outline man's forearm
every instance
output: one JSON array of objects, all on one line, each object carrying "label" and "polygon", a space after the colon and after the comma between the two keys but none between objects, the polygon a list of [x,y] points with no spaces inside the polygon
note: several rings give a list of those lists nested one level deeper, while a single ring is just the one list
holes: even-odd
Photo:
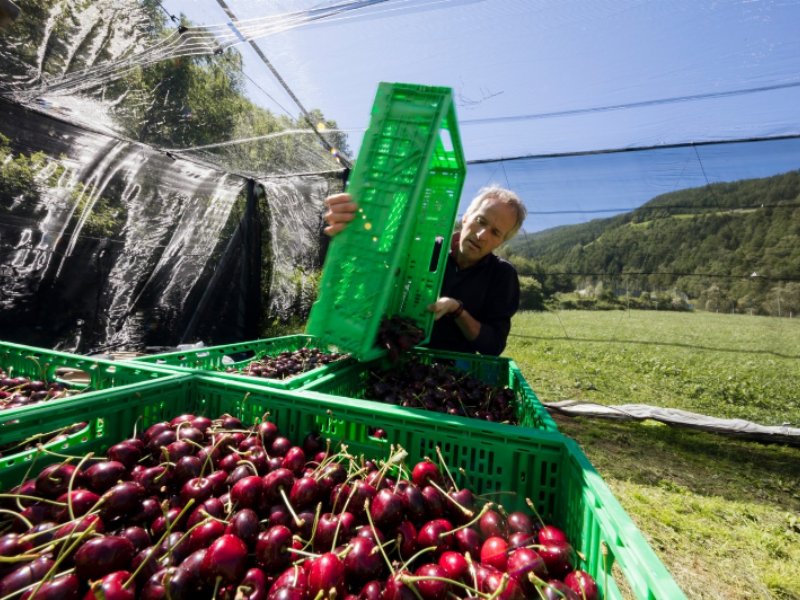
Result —
[{"label": "man's forearm", "polygon": [[466,311],[468,310],[464,309],[459,316],[454,319],[456,324],[464,336],[469,341],[474,341],[480,335],[481,329],[481,323]]}]

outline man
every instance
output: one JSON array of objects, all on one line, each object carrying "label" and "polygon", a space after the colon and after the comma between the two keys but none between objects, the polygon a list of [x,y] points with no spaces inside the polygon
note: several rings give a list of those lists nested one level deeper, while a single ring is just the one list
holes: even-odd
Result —
[{"label": "man", "polygon": [[[467,209],[461,220],[461,229],[453,235],[445,271],[440,298],[427,308],[435,313],[435,321],[428,347],[459,352],[500,355],[505,348],[513,314],[517,311],[519,303],[519,280],[515,269],[510,263],[494,255],[493,251],[518,232],[527,214],[524,206],[514,192],[495,186],[481,189]],[[331,195],[325,200],[328,210],[324,217],[328,225],[324,230],[330,236],[337,234],[354,218],[357,206],[349,193]]]}]

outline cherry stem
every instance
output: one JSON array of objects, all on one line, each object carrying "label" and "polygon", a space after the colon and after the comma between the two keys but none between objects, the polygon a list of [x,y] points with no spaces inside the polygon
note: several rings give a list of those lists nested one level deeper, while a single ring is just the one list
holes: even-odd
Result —
[{"label": "cherry stem", "polygon": [[468,522],[457,527],[449,531],[441,533],[439,537],[445,537],[445,536],[453,534],[458,531],[470,527],[480,520],[485,513],[493,507],[493,503],[486,503],[481,509],[478,515],[473,518]]},{"label": "cherry stem", "polygon": [[219,589],[222,580],[222,576],[218,576],[215,581],[215,584],[213,592],[211,596],[211,598],[215,598],[217,597],[217,593]]},{"label": "cherry stem", "polygon": [[[73,460],[77,458],[76,456],[59,453],[49,449],[40,443],[37,446],[37,450],[45,454],[56,457],[66,459],[60,464],[69,464]],[[105,458],[101,457],[93,457],[92,460],[106,460]]]},{"label": "cherry stem", "polygon": [[446,473],[452,484],[453,487],[456,491],[460,490],[448,467],[444,457],[443,456],[440,447],[437,445],[435,449],[441,465],[444,469]]},{"label": "cherry stem", "polygon": [[314,520],[312,524],[312,528],[309,540],[304,547],[308,547],[314,540],[320,517],[322,508],[322,503],[320,502],[316,505],[315,511]]},{"label": "cherry stem", "polygon": [[[23,483],[28,480],[28,478],[36,462],[36,458],[34,458],[26,471],[22,481]],[[12,496],[17,496],[15,500],[17,508],[21,511],[23,511],[25,507],[23,507],[17,494]]]},{"label": "cherry stem", "polygon": [[431,479],[430,478],[429,484],[439,491],[443,496],[457,507],[463,514],[469,518],[473,518],[475,512],[465,507],[452,497],[442,488]]},{"label": "cherry stem", "polygon": [[335,548],[338,538],[341,529],[342,523],[341,515],[346,511],[346,508],[352,496],[348,496],[342,511],[339,516],[333,538],[332,540],[331,551]]},{"label": "cherry stem", "polygon": [[[7,595],[3,596],[0,600],[10,600],[13,598],[19,598],[23,594],[28,591],[38,587],[42,582],[40,581],[36,581]],[[63,571],[54,575],[54,579],[58,577],[70,574],[74,572],[74,568],[70,568]],[[29,598],[34,598],[34,595],[30,595]]]},{"label": "cherry stem", "polygon": [[30,597],[35,598],[42,585],[48,580],[52,578],[58,567],[82,541],[92,533],[93,533],[98,521],[93,521],[88,525],[86,529],[78,534],[69,546],[64,545],[55,560],[53,564],[46,574],[41,579],[36,587]]},{"label": "cherry stem", "polygon": [[12,556],[0,556],[0,564],[12,563],[35,560],[43,555],[37,553],[35,554],[23,554]]},{"label": "cherry stem", "polygon": [[408,565],[413,563],[418,557],[424,554],[435,550],[437,546],[430,546],[420,550],[414,554],[407,560],[402,564],[399,570],[401,571],[408,568]]},{"label": "cherry stem", "polygon": [[208,452],[205,460],[201,469],[200,474],[201,478],[205,472],[208,465],[212,458],[213,453],[219,446],[222,442],[224,438],[221,438],[213,444],[211,448]]},{"label": "cherry stem", "polygon": [[[404,583],[415,583],[423,581],[440,581],[460,588],[472,594],[479,594],[478,590],[469,586],[465,583],[450,579],[450,578],[432,575],[428,576],[406,575],[402,575],[398,578]],[[507,577],[509,575],[503,574]]]},{"label": "cherry stem", "polygon": [[379,486],[381,481],[385,476],[389,469],[396,463],[402,464],[403,461],[408,455],[407,451],[398,446],[396,450],[394,445],[391,444],[389,457],[384,462],[378,472],[378,478],[375,485],[376,489]]},{"label": "cherry stem", "polygon": [[279,487],[279,492],[288,510],[292,516],[296,526],[301,527],[305,524],[305,520],[300,518],[296,513],[289,500],[287,496],[283,487]]},{"label": "cherry stem", "polygon": [[[346,511],[348,506],[351,499],[355,493],[356,489],[353,485],[352,487],[351,485],[349,494],[345,500],[344,504],[340,513]],[[365,469],[361,468],[352,475],[348,477],[342,485],[348,485],[348,482],[354,480],[357,476],[365,471]],[[336,508],[339,498],[339,494],[337,494],[337,498],[332,507],[332,513],[336,514],[335,512]]]},{"label": "cherry stem", "polygon": [[301,556],[312,558],[319,558],[321,555],[317,553],[311,552],[305,550],[292,548],[293,547],[287,547],[286,551],[293,554],[297,554]]},{"label": "cherry stem", "polygon": [[16,518],[20,519],[30,530],[35,526],[31,522],[20,513],[13,511],[9,509],[4,509],[0,508],[0,514],[4,514],[3,513],[11,515]]},{"label": "cherry stem", "polygon": [[473,562],[469,552],[466,552],[464,556],[467,563],[469,572],[472,576],[475,589],[478,589],[477,573]]},{"label": "cherry stem", "polygon": [[46,504],[50,504],[56,506],[62,507],[67,504],[63,502],[59,502],[54,500],[21,494],[16,494],[0,493],[0,498],[7,498],[12,499],[14,498],[28,500],[32,500],[36,502],[42,502]]},{"label": "cherry stem", "polygon": [[330,464],[340,456],[338,454],[330,455],[330,446],[331,440],[326,438],[326,456],[324,460],[319,463],[311,473],[311,477],[317,480],[322,476],[322,470]]},{"label": "cherry stem", "polygon": [[[153,545],[153,549],[159,547],[164,540],[169,536],[173,528],[180,520],[189,508],[194,504],[195,500],[191,497],[176,518],[172,521],[168,522],[164,532],[157,542]],[[139,573],[154,556],[156,551],[153,551],[141,562],[137,568],[122,585],[123,588],[127,588],[136,578]]]},{"label": "cherry stem", "polygon": [[83,464],[95,454],[90,452],[82,458],[71,474],[67,492],[67,503],[70,520],[74,520],[75,518],[72,500],[72,495],[71,493],[73,489],[75,479]]},{"label": "cherry stem", "polygon": [[562,592],[537,576],[531,570],[527,574],[528,580],[535,586],[537,590],[541,590],[543,588],[547,588],[555,592],[559,598],[567,598],[567,596]]},{"label": "cherry stem", "polygon": [[[36,440],[40,440],[50,436],[54,436],[65,433],[71,426],[67,426],[48,432],[36,433],[8,448],[11,451],[15,451],[34,442]],[[41,444],[37,443],[37,448]]]},{"label": "cherry stem", "polygon": [[546,526],[544,521],[537,510],[535,504],[531,499],[526,497],[525,499],[526,503],[533,512],[536,517],[539,521],[541,526]]},{"label": "cherry stem", "polygon": [[390,573],[394,576],[395,575],[395,571],[383,547],[380,543],[378,533],[375,527],[370,511],[370,502],[368,498],[365,502],[365,512],[372,534],[385,561],[389,568]]}]

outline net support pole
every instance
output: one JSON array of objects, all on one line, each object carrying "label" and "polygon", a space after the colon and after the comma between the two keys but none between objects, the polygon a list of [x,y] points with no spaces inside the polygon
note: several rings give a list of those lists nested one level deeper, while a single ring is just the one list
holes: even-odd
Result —
[{"label": "net support pole", "polygon": [[258,188],[255,180],[249,179],[246,187],[247,201],[242,223],[242,245],[244,249],[241,272],[241,285],[242,293],[240,297],[243,304],[239,314],[243,317],[242,330],[245,334],[245,339],[258,339],[262,304],[261,299],[261,265],[262,261],[261,224],[258,202]]}]

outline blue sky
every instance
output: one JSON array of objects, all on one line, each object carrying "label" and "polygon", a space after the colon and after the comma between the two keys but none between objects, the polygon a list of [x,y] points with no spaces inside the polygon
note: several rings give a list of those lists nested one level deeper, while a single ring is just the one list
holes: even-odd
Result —
[{"label": "blue sky", "polygon": [[[294,0],[228,0],[228,5],[305,107],[319,109],[349,134],[351,148],[357,153],[379,81],[396,81],[453,87],[466,160],[476,160],[800,134],[800,1],[601,0],[391,0],[266,35],[288,13],[304,8],[325,8],[337,3]],[[517,188],[532,212],[565,211],[558,215],[532,215],[524,228],[529,231],[596,218],[608,213],[577,212],[636,206],[660,193],[715,181],[767,175],[800,167],[798,143],[769,146],[752,144],[677,150],[496,163],[469,168],[464,201],[480,186],[493,181]],[[247,88],[253,100],[277,112],[298,110],[264,64],[246,44],[239,44],[248,77]],[[215,0],[164,0],[165,9],[173,14],[184,13],[197,25],[222,24],[230,20]]]}]

